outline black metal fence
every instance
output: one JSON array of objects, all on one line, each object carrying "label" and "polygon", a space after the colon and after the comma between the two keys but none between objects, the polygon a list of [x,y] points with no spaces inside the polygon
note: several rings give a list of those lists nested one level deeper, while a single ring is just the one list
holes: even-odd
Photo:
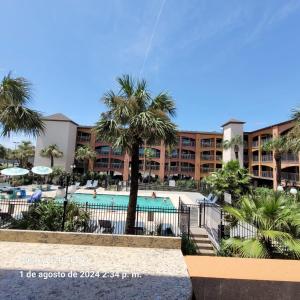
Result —
[{"label": "black metal fence", "polygon": [[219,247],[221,240],[231,237],[250,238],[256,236],[256,228],[250,224],[238,221],[239,222],[234,222],[228,213],[223,210],[222,207],[216,204],[209,204],[204,202],[199,204],[199,212],[200,216],[199,218],[200,222],[200,226],[205,228],[211,240],[217,248]]},{"label": "black metal fence", "polygon": [[[73,202],[55,202],[55,204],[60,210],[61,226],[53,230],[62,231],[73,231],[97,233],[125,234],[125,229],[127,213],[127,206],[86,203],[75,203],[81,214],[87,216],[82,224],[78,220],[79,213],[75,211],[70,213],[68,212],[70,207]],[[189,237],[190,233],[190,208],[186,207],[176,208],[165,208],[155,207],[137,206],[136,209],[135,223],[134,227],[130,229],[132,234],[167,236],[181,236],[183,233]],[[24,218],[30,209],[39,209],[39,203],[35,204],[30,204],[25,201],[13,200],[9,201],[3,200],[0,203],[0,228],[10,228],[15,221]],[[78,226],[68,226],[70,223],[70,217],[72,222]]]}]

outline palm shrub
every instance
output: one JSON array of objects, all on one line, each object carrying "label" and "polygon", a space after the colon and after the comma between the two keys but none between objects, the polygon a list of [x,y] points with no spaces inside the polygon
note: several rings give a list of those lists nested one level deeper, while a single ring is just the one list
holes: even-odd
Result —
[{"label": "palm shrub", "polygon": [[250,188],[251,178],[246,168],[241,168],[238,161],[230,161],[224,165],[223,164],[223,168],[215,172],[203,179],[203,183],[207,185],[209,190],[214,191],[212,192],[220,197],[218,198],[222,198],[225,192],[231,194],[232,200],[236,201],[243,195],[249,192]]},{"label": "palm shrub", "polygon": [[78,162],[79,161],[83,162],[84,170],[84,174],[88,173],[87,172],[89,159],[90,160],[94,160],[96,157],[96,153],[90,146],[86,145],[87,146],[82,146],[78,147],[75,153],[75,158]]},{"label": "palm shrub", "polygon": [[[13,221],[10,227],[14,229],[42,230],[45,231],[60,231],[62,227],[63,212],[64,210],[63,205],[50,200],[51,201],[44,201],[34,204],[30,206],[28,211],[23,213],[23,218]],[[83,230],[84,226],[89,220],[89,215],[86,211],[82,209],[75,203],[69,202],[66,208],[65,231],[79,231]]]},{"label": "palm shrub", "polygon": [[107,92],[104,96],[103,100],[108,110],[101,114],[101,118],[96,124],[95,130],[96,136],[112,144],[113,148],[128,152],[131,160],[131,181],[129,201],[126,223],[126,233],[131,233],[135,223],[138,188],[139,170],[139,148],[145,145],[153,145],[162,141],[167,145],[174,144],[177,138],[177,130],[176,126],[171,119],[175,114],[175,104],[171,97],[166,93],[160,93],[156,96],[152,97],[149,91],[145,80],[135,81],[127,74],[117,79],[120,89],[117,94],[112,91]]},{"label": "palm shrub", "polygon": [[251,225],[253,228],[253,237],[233,237],[223,241],[222,251],[231,252],[234,256],[258,258],[300,258],[300,206],[299,202],[283,193],[273,192],[271,193],[254,193],[250,195],[242,197],[237,207],[225,206],[224,211],[228,213],[231,218],[232,224],[234,227],[238,222]]}]

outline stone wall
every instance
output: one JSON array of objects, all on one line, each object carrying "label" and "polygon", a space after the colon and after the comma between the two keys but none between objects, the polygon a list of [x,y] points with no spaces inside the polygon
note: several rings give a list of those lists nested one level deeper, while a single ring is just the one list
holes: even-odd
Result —
[{"label": "stone wall", "polygon": [[147,248],[177,249],[181,249],[181,238],[173,237],[142,236],[140,235],[119,235],[103,234],[83,233],[61,232],[40,231],[22,230],[1,229],[0,232],[0,241],[15,242],[40,243],[63,244],[85,245],[100,246],[130,247]]}]

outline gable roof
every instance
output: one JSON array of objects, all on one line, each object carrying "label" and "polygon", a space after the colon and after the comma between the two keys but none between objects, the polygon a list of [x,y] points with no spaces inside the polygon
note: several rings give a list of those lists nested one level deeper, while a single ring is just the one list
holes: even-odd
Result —
[{"label": "gable roof", "polygon": [[246,122],[242,121],[239,120],[232,118],[231,119],[227,121],[227,122],[220,126],[223,127],[224,127],[229,124],[246,124],[244,123]]},{"label": "gable roof", "polygon": [[55,114],[43,117],[42,119],[46,121],[57,121],[66,122],[70,122],[76,125],[77,126],[79,125],[72,120],[63,114],[59,113],[57,113]]}]

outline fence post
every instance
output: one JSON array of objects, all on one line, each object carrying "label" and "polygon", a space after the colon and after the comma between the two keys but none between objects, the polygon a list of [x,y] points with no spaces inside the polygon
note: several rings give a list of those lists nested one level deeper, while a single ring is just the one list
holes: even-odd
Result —
[{"label": "fence post", "polygon": [[[139,205],[137,205],[136,210],[137,215],[136,222],[136,226],[134,227],[138,227],[139,215]],[[137,230],[135,230],[135,234],[137,234]]]},{"label": "fence post", "polygon": [[199,227],[202,227],[202,205],[203,204],[199,203],[199,225],[198,223]]},{"label": "fence post", "polygon": [[[84,226],[84,232],[86,232],[87,226],[87,221],[85,221]],[[86,202],[85,205],[85,210],[87,213],[88,202]]]},{"label": "fence post", "polygon": [[62,226],[62,231],[64,231],[65,222],[66,212],[67,202],[68,204],[67,200],[64,200],[63,207],[63,211]]},{"label": "fence post", "polygon": [[188,241],[190,238],[190,207],[188,207]]}]

